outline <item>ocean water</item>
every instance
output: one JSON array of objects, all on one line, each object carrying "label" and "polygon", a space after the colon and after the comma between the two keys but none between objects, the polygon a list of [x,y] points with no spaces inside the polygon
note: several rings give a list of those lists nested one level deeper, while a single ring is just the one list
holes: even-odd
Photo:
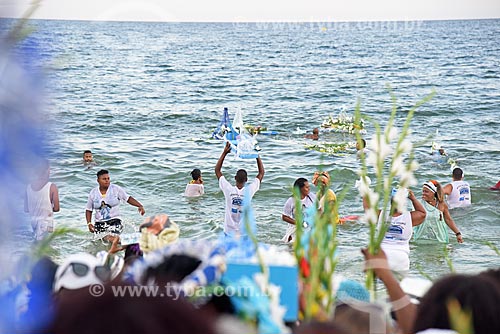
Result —
[{"label": "ocean water", "polygon": [[[224,199],[213,170],[224,144],[210,139],[225,106],[233,117],[237,110],[243,111],[245,123],[280,131],[278,136],[258,136],[266,173],[260,189],[253,201],[260,241],[289,249],[279,241],[287,228],[280,216],[293,182],[298,177],[310,178],[320,166],[330,172],[334,191],[349,190],[340,207],[340,214],[362,214],[362,202],[354,186],[359,166],[354,149],[335,156],[325,156],[304,147],[312,143],[296,133],[297,128],[310,131],[330,115],[336,116],[342,109],[351,114],[358,100],[366,117],[385,125],[391,109],[391,98],[387,88],[388,83],[397,99],[398,122],[401,126],[409,108],[435,89],[436,96],[418,109],[412,122],[412,142],[420,144],[415,155],[421,166],[415,174],[420,185],[431,178],[447,184],[451,179],[450,165],[437,164],[430,159],[431,135],[435,134],[451,158],[458,160],[472,189],[473,207],[451,211],[464,237],[464,244],[456,244],[454,236],[448,247],[435,243],[411,245],[411,273],[418,276],[421,271],[435,277],[448,273],[447,255],[458,272],[475,272],[500,265],[500,258],[486,242],[500,248],[500,193],[487,190],[499,180],[500,140],[500,20],[473,20],[378,23],[303,24],[293,23],[151,23],[63,21],[31,21],[34,30],[24,45],[35,45],[39,63],[33,65],[44,67],[49,101],[47,105],[53,182],[59,186],[62,210],[56,214],[56,224],[86,231],[85,206],[89,191],[96,186],[96,172],[101,168],[109,169],[112,182],[121,186],[144,205],[147,215],[166,212],[180,226],[182,238],[209,239],[221,234],[224,215]],[[352,278],[363,278],[361,248],[368,243],[368,227],[360,222],[339,226],[339,271]],[[90,233],[63,236],[54,242],[54,258],[60,259],[71,253],[104,249],[103,244],[91,240]],[[201,168],[207,193],[202,198],[190,199],[181,196],[194,168]],[[251,179],[257,174],[255,160],[237,160],[228,155],[221,171],[231,180],[238,168],[246,168]],[[143,219],[132,206],[125,204],[121,207],[127,231],[132,231]],[[321,132],[320,142],[354,142],[354,136]],[[82,152],[92,149],[98,166],[88,170],[81,165]],[[16,236],[20,250],[30,238],[28,223],[22,223]],[[375,128],[367,120],[367,140]],[[413,189],[420,198],[421,186]]]}]

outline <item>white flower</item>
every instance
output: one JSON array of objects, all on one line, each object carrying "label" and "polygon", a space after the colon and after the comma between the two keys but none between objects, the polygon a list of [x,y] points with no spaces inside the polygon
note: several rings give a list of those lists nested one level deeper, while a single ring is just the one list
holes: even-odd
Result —
[{"label": "white flower", "polygon": [[397,191],[393,198],[394,202],[396,203],[398,212],[402,213],[406,211],[407,207],[407,203],[408,191],[406,188],[400,187]]},{"label": "white flower", "polygon": [[411,151],[413,147],[412,143],[408,140],[404,139],[406,140],[403,140],[399,148],[402,152],[407,153],[411,152]]},{"label": "white flower", "polygon": [[406,170],[400,175],[400,185],[403,187],[408,187],[412,186],[417,185],[417,181],[414,177],[412,171]]},{"label": "white flower", "polygon": [[378,219],[377,210],[376,212],[375,208],[368,208],[365,212],[364,217],[363,215],[363,220],[369,223],[371,223],[376,224]]},{"label": "white flower", "polygon": [[378,137],[375,133],[367,143],[368,148],[372,151],[376,151],[378,146],[377,141],[378,143]]},{"label": "white flower", "polygon": [[380,148],[378,152],[381,160],[385,159],[388,156],[392,153],[392,148],[387,143],[383,142],[380,146]]},{"label": "white flower", "polygon": [[399,175],[403,173],[405,169],[403,158],[401,155],[399,155],[393,160],[392,165],[391,173],[396,174],[394,175]]},{"label": "white flower", "polygon": [[367,176],[361,176],[360,180],[357,180],[355,184],[355,186],[358,190],[361,196],[363,197],[368,194],[370,190],[369,186],[371,185],[371,179]]},{"label": "white flower", "polygon": [[390,141],[392,141],[397,138],[398,134],[398,130],[397,127],[393,127],[387,128],[386,126],[385,132],[384,130],[387,139]]},{"label": "white flower", "polygon": [[374,192],[372,189],[368,189],[368,190],[366,193],[365,198],[366,196],[369,204],[370,204],[370,208],[375,208],[378,206],[378,202],[380,197],[378,193]]},{"label": "white flower", "polygon": [[377,154],[374,151],[370,150],[368,152],[367,160],[367,164],[373,166],[377,166],[378,158]]},{"label": "white flower", "polygon": [[408,171],[413,171],[417,170],[420,166],[418,162],[414,160],[409,164]]}]

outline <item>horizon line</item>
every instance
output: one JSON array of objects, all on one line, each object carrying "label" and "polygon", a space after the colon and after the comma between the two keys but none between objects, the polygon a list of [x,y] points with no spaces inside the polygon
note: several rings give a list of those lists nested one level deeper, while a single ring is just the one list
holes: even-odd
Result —
[{"label": "horizon line", "polygon": [[404,22],[427,21],[460,21],[483,20],[498,20],[500,17],[465,18],[438,18],[416,19],[388,19],[384,20],[380,19],[366,20],[257,20],[253,21],[249,20],[220,21],[212,20],[203,21],[185,20],[143,20],[117,19],[105,20],[81,18],[42,18],[3,16],[0,13],[0,19],[25,20],[72,21],[95,22],[128,22],[151,23],[230,23],[234,24],[259,23],[347,23],[370,22]]}]

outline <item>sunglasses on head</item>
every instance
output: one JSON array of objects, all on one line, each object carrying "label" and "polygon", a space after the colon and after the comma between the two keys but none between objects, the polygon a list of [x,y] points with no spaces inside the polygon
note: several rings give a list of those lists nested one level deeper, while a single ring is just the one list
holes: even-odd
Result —
[{"label": "sunglasses on head", "polygon": [[[64,277],[63,276],[70,267],[71,267],[75,275],[79,277],[85,277],[91,268],[87,265],[82,263],[71,263],[71,264],[67,266],[65,270],[61,273],[60,277]],[[95,266],[94,271],[95,275],[102,281],[107,281],[110,279],[111,275],[110,269],[106,266]]]}]

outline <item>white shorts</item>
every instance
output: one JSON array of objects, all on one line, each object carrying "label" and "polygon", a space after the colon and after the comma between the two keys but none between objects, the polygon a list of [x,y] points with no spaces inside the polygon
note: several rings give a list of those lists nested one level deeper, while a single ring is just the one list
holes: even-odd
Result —
[{"label": "white shorts", "polygon": [[397,249],[386,248],[382,247],[387,256],[390,269],[394,272],[403,277],[407,276],[410,267],[409,254],[405,251]]}]

